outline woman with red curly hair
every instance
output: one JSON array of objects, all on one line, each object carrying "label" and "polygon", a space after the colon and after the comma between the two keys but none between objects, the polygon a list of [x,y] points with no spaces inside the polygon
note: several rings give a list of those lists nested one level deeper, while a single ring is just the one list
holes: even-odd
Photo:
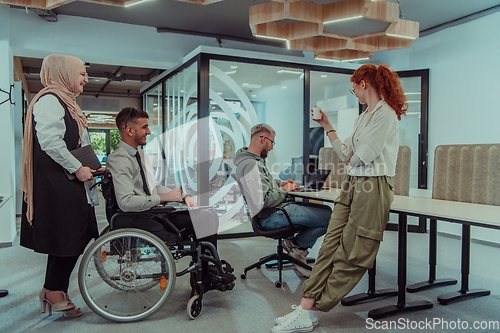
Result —
[{"label": "woman with red curly hair", "polygon": [[360,104],[367,104],[367,109],[356,118],[353,134],[343,142],[337,136],[335,130],[324,112],[320,111],[321,117],[317,122],[324,128],[337,154],[347,166],[347,173],[344,177],[340,196],[336,200],[328,229],[309,278],[303,285],[302,292],[303,297],[299,306],[292,306],[295,311],[276,319],[277,326],[272,328],[272,332],[310,332],[318,323],[316,311],[328,312],[336,305],[355,287],[367,270],[373,266],[388,218],[390,207],[394,197],[392,178],[395,174],[397,156],[399,148],[399,131],[398,122],[407,110],[407,103],[397,74],[384,65],[365,64],[356,70],[351,79],[354,89],[350,91],[359,99]]}]

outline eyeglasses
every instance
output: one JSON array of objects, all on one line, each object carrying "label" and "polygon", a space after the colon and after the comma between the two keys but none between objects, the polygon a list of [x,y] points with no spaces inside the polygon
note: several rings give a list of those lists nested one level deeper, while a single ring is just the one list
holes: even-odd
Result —
[{"label": "eyeglasses", "polygon": [[356,95],[355,92],[355,88],[349,90],[352,95],[353,93],[354,97]]},{"label": "eyeglasses", "polygon": [[127,123],[131,114],[132,111],[135,110],[137,111],[138,110],[134,107],[133,107],[130,109],[125,121],[125,128],[127,128]]},{"label": "eyeglasses", "polygon": [[276,142],[272,140],[265,136],[260,136],[260,138],[264,137],[265,138],[271,142],[272,147],[274,147],[275,143]]},{"label": "eyeglasses", "polygon": [[84,72],[82,72],[81,75],[84,75],[85,79],[88,81],[89,78],[88,73]]}]

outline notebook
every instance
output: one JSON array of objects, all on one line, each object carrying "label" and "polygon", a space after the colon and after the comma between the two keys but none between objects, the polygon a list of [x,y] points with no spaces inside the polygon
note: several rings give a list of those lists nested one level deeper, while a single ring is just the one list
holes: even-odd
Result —
[{"label": "notebook", "polygon": [[70,151],[74,157],[78,159],[82,164],[82,165],[90,168],[94,170],[101,168],[101,165],[91,145],[87,145]]},{"label": "notebook", "polygon": [[325,182],[331,171],[331,170],[316,169],[311,175],[309,181],[305,184],[303,188],[296,190],[293,191],[297,192],[313,192],[320,191],[322,188]]}]

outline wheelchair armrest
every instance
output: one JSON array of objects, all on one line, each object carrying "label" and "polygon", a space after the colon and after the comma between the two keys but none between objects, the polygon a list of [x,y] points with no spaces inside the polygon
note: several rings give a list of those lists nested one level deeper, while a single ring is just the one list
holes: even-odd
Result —
[{"label": "wheelchair armrest", "polygon": [[172,206],[156,206],[145,212],[149,212],[157,214],[168,214],[176,211],[178,209]]},{"label": "wheelchair armrest", "polygon": [[171,230],[172,233],[176,233],[178,235],[182,238],[181,234],[177,227],[170,221],[161,214],[168,214],[176,211],[175,207],[155,207],[146,211],[136,212],[124,212],[119,209],[117,209],[115,213],[112,217],[110,221],[110,225],[112,228],[113,223],[116,218],[121,216],[136,217],[141,217],[148,216],[151,218],[153,218],[164,225],[165,228]]}]

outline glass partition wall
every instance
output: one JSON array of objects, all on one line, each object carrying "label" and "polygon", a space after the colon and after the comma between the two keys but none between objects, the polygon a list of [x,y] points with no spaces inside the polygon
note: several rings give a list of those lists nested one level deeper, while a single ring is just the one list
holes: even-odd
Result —
[{"label": "glass partition wall", "polygon": [[[177,187],[194,196],[200,206],[210,205],[216,209],[220,218],[219,232],[222,237],[248,236],[252,231],[241,194],[231,174],[234,169],[233,159],[238,150],[249,145],[251,127],[259,123],[267,123],[276,130],[275,145],[265,162],[274,176],[282,180],[293,179],[302,184],[317,164],[319,148],[331,145],[320,126],[311,119],[310,110],[313,106],[319,106],[327,113],[340,138],[344,139],[352,132],[354,121],[360,110],[357,99],[349,93],[352,70],[201,53],[167,75],[163,75],[143,91],[143,106],[150,116],[150,126],[152,133],[145,148],[152,161],[157,179],[166,186],[172,188]],[[417,154],[416,163],[422,158],[418,138],[414,137],[415,127],[422,133],[422,125],[417,125],[413,119],[420,119],[413,109],[419,103],[411,102],[407,124],[401,123],[402,133],[401,144],[411,145],[412,155]],[[416,93],[412,87],[420,82],[420,77],[402,79],[404,88]],[[412,162],[412,174],[420,177],[421,169]],[[413,101],[418,94],[407,97]],[[411,186],[416,186],[412,176]]]},{"label": "glass partition wall", "polygon": [[154,168],[158,170],[158,165],[162,163],[161,146],[158,140],[158,136],[162,129],[160,125],[162,117],[162,86],[160,85],[151,90],[143,96],[143,110],[147,112],[149,117],[149,127],[152,133],[147,138],[147,143],[144,149],[148,156]]},{"label": "glass partition wall", "polygon": [[251,127],[259,123],[266,123],[276,130],[275,146],[266,159],[266,163],[273,176],[285,180],[289,179],[285,172],[291,165],[294,158],[301,158],[303,154],[302,147],[303,118],[303,97],[304,73],[302,69],[232,61],[210,60],[210,81],[209,85],[210,113],[210,156],[211,162],[209,178],[210,182],[210,205],[219,203],[219,212],[223,213],[220,223],[226,223],[243,208],[243,201],[236,183],[230,175],[234,167],[233,160],[235,153],[240,149],[249,145]]}]

